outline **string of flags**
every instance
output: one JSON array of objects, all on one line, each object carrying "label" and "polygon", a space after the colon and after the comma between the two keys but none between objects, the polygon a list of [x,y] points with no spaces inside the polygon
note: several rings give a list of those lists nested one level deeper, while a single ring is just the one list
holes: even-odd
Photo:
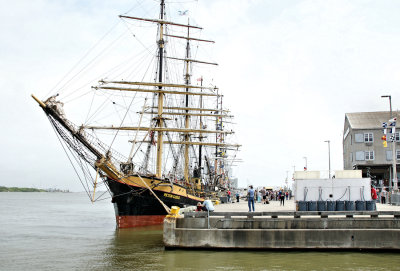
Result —
[{"label": "string of flags", "polygon": [[383,141],[383,145],[386,149],[387,145],[387,137],[388,131],[390,135],[391,133],[390,139],[389,137],[390,142],[394,142],[395,140],[396,126],[396,122],[397,118],[393,118],[386,122],[382,123],[383,131],[383,135],[381,138]]}]

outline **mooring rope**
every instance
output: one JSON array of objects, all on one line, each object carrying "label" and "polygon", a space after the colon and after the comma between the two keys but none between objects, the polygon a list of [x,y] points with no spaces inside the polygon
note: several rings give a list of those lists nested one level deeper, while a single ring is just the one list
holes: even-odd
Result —
[{"label": "mooring rope", "polygon": [[143,183],[155,197],[157,199],[167,212],[168,213],[170,213],[171,209],[158,197],[155,193],[142,178],[138,173],[138,176],[141,180]]}]

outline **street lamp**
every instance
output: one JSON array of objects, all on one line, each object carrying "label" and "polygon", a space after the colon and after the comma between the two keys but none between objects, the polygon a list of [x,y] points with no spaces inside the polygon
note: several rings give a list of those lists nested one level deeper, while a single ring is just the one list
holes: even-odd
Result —
[{"label": "street lamp", "polygon": [[329,164],[329,179],[331,179],[331,166],[330,151],[330,140],[325,140],[327,141],[323,141],[328,143],[328,150]]},{"label": "street lamp", "polygon": [[382,95],[381,98],[389,98],[390,112],[390,118],[393,118],[392,113],[392,108],[391,99],[391,95]]},{"label": "street lamp", "polygon": [[[393,186],[393,190],[397,192],[398,188],[397,179],[396,160],[395,140],[396,139],[393,139],[392,142],[392,167],[393,173],[392,171]],[[381,98],[389,98],[390,112],[390,119],[393,119],[392,105],[391,100],[391,95],[382,95]],[[389,191],[392,192],[392,183],[390,180],[389,185]],[[395,134],[392,135],[395,136]]]}]

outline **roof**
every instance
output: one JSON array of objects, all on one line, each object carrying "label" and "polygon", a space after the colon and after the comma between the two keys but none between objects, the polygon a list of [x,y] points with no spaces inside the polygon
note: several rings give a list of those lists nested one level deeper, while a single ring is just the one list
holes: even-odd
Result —
[{"label": "roof", "polygon": [[[346,113],[345,115],[352,129],[373,129],[382,128],[382,124],[383,122],[387,122],[390,118],[390,111],[380,111],[378,112],[366,112],[350,113]],[[393,111],[393,116],[396,117],[400,122],[400,113],[397,111]]]}]

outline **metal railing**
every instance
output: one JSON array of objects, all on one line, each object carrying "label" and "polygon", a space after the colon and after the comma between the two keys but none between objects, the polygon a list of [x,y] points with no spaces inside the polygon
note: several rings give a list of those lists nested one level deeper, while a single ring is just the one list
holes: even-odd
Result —
[{"label": "metal railing", "polygon": [[311,218],[313,217],[316,218],[341,217],[352,218],[356,216],[364,217],[377,218],[383,217],[386,218],[391,217],[396,219],[400,219],[400,211],[288,211],[286,212],[282,211],[280,212],[185,212],[184,215],[185,218],[195,218],[218,217],[230,218],[235,217],[243,217],[252,218],[256,217],[283,218],[294,218],[296,219],[304,217]]}]

